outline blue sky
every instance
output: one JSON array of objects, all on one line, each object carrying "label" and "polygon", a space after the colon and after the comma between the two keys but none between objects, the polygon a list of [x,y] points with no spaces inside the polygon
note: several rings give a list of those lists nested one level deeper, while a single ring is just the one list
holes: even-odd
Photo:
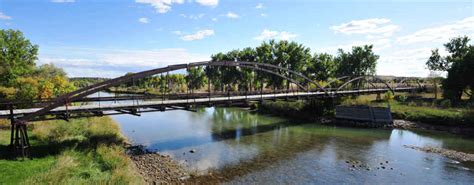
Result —
[{"label": "blue sky", "polygon": [[429,72],[424,66],[432,48],[440,47],[452,37],[463,35],[474,37],[474,16],[472,0],[393,0],[389,1],[375,0],[225,0],[39,0],[0,0],[0,28],[5,29],[17,29],[23,31],[27,38],[40,46],[39,64],[52,63],[64,68],[70,76],[87,76],[116,77],[126,73],[161,67],[171,64],[208,60],[212,54],[250,46],[254,47],[269,39],[297,41],[311,48],[312,52],[326,52],[334,54],[338,48],[349,50],[353,45],[374,44],[376,53],[380,55],[377,71],[379,75],[414,76],[427,76]]}]

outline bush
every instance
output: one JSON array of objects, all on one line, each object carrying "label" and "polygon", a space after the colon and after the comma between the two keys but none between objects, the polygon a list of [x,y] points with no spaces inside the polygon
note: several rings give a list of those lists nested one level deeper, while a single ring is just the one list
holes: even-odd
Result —
[{"label": "bush", "polygon": [[444,99],[446,100],[443,100],[440,102],[440,106],[444,108],[450,108],[452,105],[451,100],[447,99]]},{"label": "bush", "polygon": [[404,95],[398,95],[397,97],[396,95],[396,100],[400,102],[406,102],[408,97]]},{"label": "bush", "polygon": [[387,101],[392,101],[394,99],[394,95],[391,91],[387,91],[384,95],[384,100]]},{"label": "bush", "polygon": [[10,120],[6,119],[0,119],[0,129],[5,128],[10,128],[11,122],[10,124]]}]

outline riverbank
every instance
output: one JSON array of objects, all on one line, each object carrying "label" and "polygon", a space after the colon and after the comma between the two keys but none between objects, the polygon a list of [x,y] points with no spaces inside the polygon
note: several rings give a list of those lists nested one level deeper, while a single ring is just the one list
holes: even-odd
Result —
[{"label": "riverbank", "polygon": [[[401,102],[394,100],[388,101],[374,101],[375,97],[370,95],[366,96],[361,96],[353,99],[349,98],[341,100],[334,100],[334,102],[326,101],[306,102],[302,100],[293,102],[279,101],[266,101],[262,104],[253,106],[258,113],[268,114],[295,119],[307,121],[317,121],[324,124],[335,125],[348,125],[334,119],[334,112],[332,108],[336,104],[349,105],[357,105],[390,107],[394,121],[393,128],[423,130],[449,132],[450,133],[470,136],[474,136],[474,111],[469,108],[460,108],[429,106],[427,104],[412,102]],[[362,124],[358,126],[370,127],[372,125]],[[322,106],[328,107],[323,110]]]},{"label": "riverbank", "polygon": [[51,121],[37,122],[29,126],[30,140],[32,145],[30,149],[30,158],[25,159],[14,157],[11,153],[8,147],[10,134],[8,130],[0,130],[0,174],[2,174],[2,178],[0,178],[0,184],[143,184],[144,182],[141,176],[138,174],[133,162],[125,152],[124,145],[126,139],[122,135],[117,123],[116,123],[109,117],[100,117],[102,118],[73,119],[68,122],[62,121]]}]

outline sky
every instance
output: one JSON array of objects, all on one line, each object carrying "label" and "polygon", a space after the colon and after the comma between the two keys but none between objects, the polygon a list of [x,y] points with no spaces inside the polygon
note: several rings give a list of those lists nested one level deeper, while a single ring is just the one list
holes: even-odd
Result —
[{"label": "sky", "polygon": [[302,0],[0,0],[0,29],[11,29],[20,30],[33,43],[39,45],[39,57],[37,64],[52,63],[65,69],[70,77],[117,77],[129,72],[136,72],[170,65],[210,60],[211,54],[249,47],[255,47],[270,39],[295,41],[309,47],[312,53],[325,53],[336,54],[338,47],[347,51],[353,46],[373,44],[375,53],[380,55],[377,67],[377,75],[411,76],[426,77],[429,73],[424,64],[434,48],[440,48],[441,54],[446,54],[442,44],[454,37],[464,35],[474,38],[474,0]]}]

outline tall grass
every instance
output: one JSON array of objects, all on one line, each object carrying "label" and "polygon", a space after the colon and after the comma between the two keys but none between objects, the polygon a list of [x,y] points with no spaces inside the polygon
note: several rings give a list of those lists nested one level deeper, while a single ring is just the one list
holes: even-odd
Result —
[{"label": "tall grass", "polygon": [[120,129],[116,123],[109,117],[102,117],[100,118],[74,119],[68,122],[59,120],[60,121],[50,121],[40,122],[33,125],[33,136],[37,138],[40,141],[48,143],[58,143],[71,142],[81,144],[91,144],[96,145],[100,143],[105,143],[120,144],[126,139],[120,134]]},{"label": "tall grass", "polygon": [[23,182],[23,184],[143,184],[142,180],[138,174],[134,170],[130,160],[124,153],[123,148],[118,146],[113,146],[99,145],[96,150],[88,152],[80,152],[72,150],[65,151],[58,156],[55,165],[43,172],[30,177]]},{"label": "tall grass", "polygon": [[[125,152],[123,145],[125,138],[120,133],[120,129],[117,124],[109,117],[102,117],[100,118],[88,118],[72,120],[68,122],[64,121],[46,121],[33,124],[31,135],[33,159],[22,161],[4,159],[0,159],[0,172],[2,176],[0,179],[0,184],[143,184],[142,178],[135,170],[132,162]],[[6,145],[9,132],[5,130],[0,133],[1,145]],[[14,166],[16,169],[7,169],[8,166]],[[37,155],[42,152],[46,155]]]}]

